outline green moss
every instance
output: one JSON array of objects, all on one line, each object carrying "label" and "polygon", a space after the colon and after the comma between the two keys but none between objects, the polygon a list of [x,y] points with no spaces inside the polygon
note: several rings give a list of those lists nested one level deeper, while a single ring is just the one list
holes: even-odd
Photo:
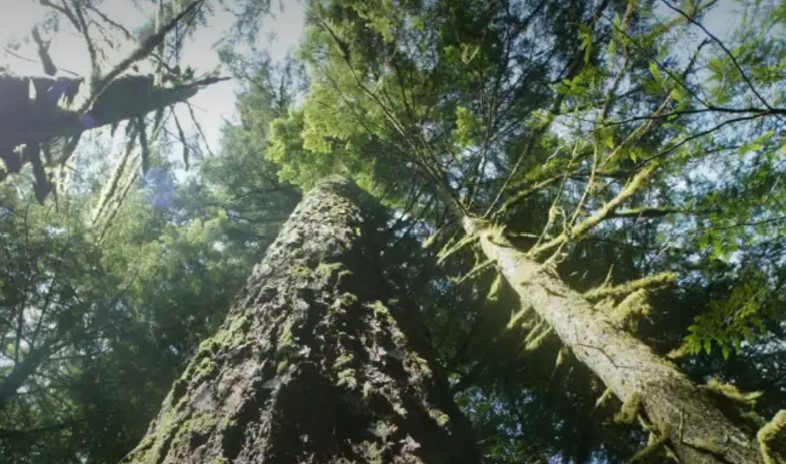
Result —
[{"label": "green moss", "polygon": [[372,433],[376,436],[380,438],[384,442],[386,442],[389,436],[393,435],[397,431],[398,427],[394,424],[389,422],[383,421],[378,421],[375,425]]},{"label": "green moss", "polygon": [[689,440],[683,440],[683,442],[694,448],[716,455],[723,455],[724,450],[726,446],[723,439],[719,437],[713,437],[710,439],[704,439],[688,441]]},{"label": "green moss", "polygon": [[220,338],[224,338],[219,336],[223,330],[221,330],[214,336],[206,339],[201,342],[198,349],[199,354],[209,353],[213,353],[217,352],[220,345]]},{"label": "green moss", "polygon": [[388,308],[380,301],[375,301],[367,304],[367,306],[373,310],[374,317],[378,319],[385,320],[391,320],[392,316]]},{"label": "green moss", "polygon": [[299,279],[304,279],[312,277],[314,275],[314,271],[306,267],[299,265],[294,265],[291,269],[291,275]]},{"label": "green moss", "polygon": [[211,358],[207,357],[203,357],[200,361],[195,373],[196,376],[203,378],[211,375],[216,369],[216,365]]},{"label": "green moss", "polygon": [[713,378],[709,380],[704,388],[721,395],[735,402],[745,406],[754,407],[758,398],[762,396],[762,392],[743,393],[734,385],[722,382]]},{"label": "green moss", "polygon": [[591,301],[597,301],[607,297],[621,297],[640,290],[657,288],[671,285],[678,279],[678,274],[671,272],[657,274],[648,276],[640,279],[629,281],[620,285],[612,287],[603,286],[603,287],[594,289],[584,293],[584,297]]},{"label": "green moss", "polygon": [[782,409],[774,416],[772,420],[759,430],[757,434],[757,439],[759,443],[763,459],[766,464],[782,464],[786,463],[786,409]]},{"label": "green moss", "polygon": [[427,360],[418,355],[416,352],[412,351],[411,354],[421,373],[425,377],[430,377],[433,375]]},{"label": "green moss", "polygon": [[374,442],[370,442],[366,441],[364,444],[365,451],[364,456],[369,464],[384,464],[383,456],[384,458],[384,447],[378,443]]},{"label": "green moss", "polygon": [[211,355],[217,353],[222,347],[231,348],[237,348],[245,343],[248,331],[250,327],[250,320],[246,314],[242,314],[232,319],[228,328],[222,328],[213,336],[202,341],[199,346],[198,355]]},{"label": "green moss", "polygon": [[428,413],[431,418],[435,420],[440,427],[444,427],[450,420],[450,418],[447,414],[440,410],[436,409],[429,408]]},{"label": "green moss", "polygon": [[395,412],[403,417],[406,417],[408,413],[407,411],[402,404],[398,403],[393,403],[393,408]]},{"label": "green moss", "polygon": [[289,360],[285,359],[280,361],[279,361],[276,367],[277,376],[285,372],[289,366]]},{"label": "green moss", "polygon": [[289,319],[284,325],[281,331],[278,342],[279,346],[291,346],[294,342],[294,337],[292,332],[293,322]]},{"label": "green moss", "polygon": [[606,388],[600,396],[596,401],[594,408],[597,409],[602,407],[606,405],[611,398],[612,398],[613,394],[610,388]]},{"label": "green moss", "polygon": [[646,447],[639,451],[630,459],[629,464],[646,462],[658,452],[661,448],[667,444],[671,436],[671,429],[667,428],[665,432],[658,435],[654,440],[650,440],[650,442]]},{"label": "green moss", "polygon": [[338,357],[334,363],[334,368],[339,369],[344,366],[351,363],[353,361],[354,357],[351,353],[343,353]]},{"label": "green moss", "polygon": [[194,432],[203,433],[207,433],[213,431],[217,425],[215,417],[212,412],[207,411],[203,411],[189,421],[189,428]]},{"label": "green moss", "polygon": [[634,424],[641,410],[642,404],[642,400],[639,394],[635,393],[629,400],[624,402],[619,411],[615,414],[613,419],[615,423],[624,424]]},{"label": "green moss", "polygon": [[358,297],[350,293],[346,292],[337,297],[331,305],[329,309],[331,313],[337,314],[341,314],[345,312],[345,309],[350,307],[358,301]]},{"label": "green moss", "polygon": [[647,290],[641,289],[627,295],[615,308],[614,306],[609,315],[613,323],[620,327],[632,332],[638,329],[640,320],[650,315],[652,311],[652,309],[648,302]]},{"label": "green moss", "polygon": [[353,390],[357,387],[358,382],[356,377],[356,373],[355,369],[349,368],[343,370],[338,373],[338,377],[337,386],[346,386]]},{"label": "green moss", "polygon": [[362,391],[362,395],[364,399],[369,397],[371,393],[372,393],[374,389],[372,384],[367,381],[363,383]]},{"label": "green moss", "polygon": [[529,353],[534,351],[541,347],[552,332],[551,326],[542,321],[529,333],[525,339],[523,349],[523,354]]},{"label": "green moss", "polygon": [[325,277],[329,276],[333,274],[338,270],[342,268],[343,264],[338,262],[336,263],[327,263],[321,262],[317,267],[315,272],[319,275]]}]

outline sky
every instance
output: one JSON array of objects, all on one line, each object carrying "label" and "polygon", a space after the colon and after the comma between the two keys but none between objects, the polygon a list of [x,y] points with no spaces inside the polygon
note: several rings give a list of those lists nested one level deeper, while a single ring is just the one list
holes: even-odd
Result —
[{"label": "sky", "polygon": [[[41,19],[47,9],[34,0],[1,0],[6,4],[0,19],[0,65],[19,75],[42,75],[42,66],[37,56],[35,47],[27,38],[33,25]],[[284,11],[279,10],[277,1],[273,1],[273,10],[276,16],[265,21],[260,26],[260,40],[257,47],[267,49],[274,60],[280,60],[296,47],[304,32],[304,12],[302,3],[297,0],[280,0]],[[202,90],[190,100],[195,110],[195,115],[204,131],[210,147],[214,152],[219,148],[220,130],[225,121],[235,121],[235,92],[239,89],[233,80],[212,85]],[[183,65],[191,66],[198,71],[208,72],[220,65],[214,45],[232,25],[234,20],[231,14],[218,7],[209,28],[200,28],[193,40],[185,46],[182,58]],[[67,70],[83,76],[89,75],[90,61],[83,39],[66,21],[62,21],[63,27],[59,34],[51,39],[50,54],[64,76],[68,76]],[[155,1],[140,2],[151,6],[143,10],[134,7],[130,0],[111,0],[103,3],[102,11],[132,29],[144,23],[146,19],[155,14]],[[128,46],[115,51],[108,58],[107,69],[124,57],[134,47]],[[190,120],[184,107],[176,112],[181,120]],[[19,41],[21,46],[9,53],[8,42]]]},{"label": "sky", "polygon": [[[0,66],[4,66],[21,75],[39,75],[43,72],[34,47],[27,38],[33,24],[40,20],[47,9],[34,0],[0,0],[8,4],[0,18]],[[190,100],[199,123],[204,131],[211,150],[215,152],[219,149],[221,128],[227,122],[236,121],[235,94],[238,89],[236,82],[230,81],[212,85],[202,90]],[[296,47],[304,32],[304,10],[300,0],[280,0],[283,11],[278,10],[279,1],[273,0],[275,17],[267,19],[260,26],[260,42],[257,46],[268,50],[274,60],[279,60]],[[204,72],[214,70],[220,64],[214,45],[233,24],[234,18],[219,6],[209,28],[200,28],[194,39],[185,46],[182,63]],[[83,76],[90,74],[89,57],[82,38],[63,20],[65,26],[52,42],[50,53],[58,66]],[[110,0],[103,2],[102,10],[111,17],[119,19],[133,30],[155,14],[155,0],[144,0],[139,3],[149,5],[144,11],[134,6],[132,0]],[[737,5],[736,0],[719,0],[718,4],[703,22],[711,32],[723,37],[735,22]],[[107,68],[127,54],[132,46],[113,52],[115,56],[110,56]],[[9,54],[6,44],[13,40],[29,42]],[[182,104],[176,112],[180,121],[190,121],[190,116]],[[123,143],[119,134],[115,143],[118,148]],[[216,5],[218,0],[207,0]]]}]

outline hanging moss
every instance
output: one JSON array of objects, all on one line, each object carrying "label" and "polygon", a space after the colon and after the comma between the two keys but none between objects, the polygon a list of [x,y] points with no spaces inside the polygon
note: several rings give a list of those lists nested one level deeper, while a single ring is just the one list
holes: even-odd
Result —
[{"label": "hanging moss", "polygon": [[677,274],[672,272],[666,272],[626,282],[620,285],[609,287],[604,286],[585,292],[583,296],[590,301],[598,301],[607,297],[619,298],[642,289],[652,289],[670,285],[677,281]]},{"label": "hanging moss", "polygon": [[642,409],[642,399],[638,394],[634,394],[631,398],[623,403],[619,411],[614,415],[613,422],[620,424],[629,424],[627,425],[635,424],[638,416]]},{"label": "hanging moss", "polygon": [[648,302],[648,297],[647,290],[643,289],[639,289],[628,295],[617,305],[611,311],[609,315],[613,322],[618,326],[630,332],[636,332],[642,319],[647,317],[651,314],[652,309]]},{"label": "hanging moss", "polygon": [[759,430],[757,437],[760,447],[762,455],[766,464],[786,464],[786,409],[782,409],[774,416],[772,420]]}]

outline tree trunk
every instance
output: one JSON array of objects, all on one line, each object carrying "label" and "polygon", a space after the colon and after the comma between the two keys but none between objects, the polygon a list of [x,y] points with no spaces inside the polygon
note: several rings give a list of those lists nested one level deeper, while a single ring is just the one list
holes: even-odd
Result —
[{"label": "tree trunk", "polygon": [[497,229],[482,221],[465,218],[462,223],[467,234],[478,238],[484,254],[495,262],[502,274],[521,298],[522,308],[531,308],[549,324],[565,345],[569,347],[577,358],[599,377],[613,393],[629,406],[641,407],[640,412],[654,425],[661,436],[670,435],[669,444],[682,463],[747,464],[762,462],[757,443],[738,428],[674,365],[654,353],[646,345],[615,325],[604,315],[598,312],[578,293],[572,290],[557,276],[514,247]]},{"label": "tree trunk", "polygon": [[480,461],[469,430],[453,400],[428,344],[416,309],[402,306],[387,295],[375,241],[376,227],[359,205],[367,198],[358,188],[344,180],[331,177],[307,195],[293,213],[240,294],[218,334],[202,343],[199,350],[164,401],[162,410],[139,445],[123,461],[127,463],[467,463]]}]

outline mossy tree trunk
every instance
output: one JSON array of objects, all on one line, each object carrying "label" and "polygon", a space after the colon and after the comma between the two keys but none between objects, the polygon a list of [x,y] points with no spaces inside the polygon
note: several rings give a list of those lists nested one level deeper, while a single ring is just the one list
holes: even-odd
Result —
[{"label": "mossy tree trunk", "polygon": [[609,317],[598,311],[580,294],[572,290],[553,272],[513,246],[501,233],[499,229],[483,221],[465,218],[463,224],[467,234],[478,239],[485,256],[494,262],[502,274],[521,299],[522,308],[530,308],[547,322],[564,344],[571,349],[576,358],[597,375],[614,394],[625,403],[622,411],[633,420],[640,415],[651,422],[654,435],[667,444],[683,464],[754,464],[763,462],[756,440],[727,418],[705,393],[674,365],[656,354],[646,345],[613,323]]},{"label": "mossy tree trunk", "polygon": [[366,195],[343,179],[331,178],[310,192],[292,214],[262,262],[256,268],[218,333],[204,342],[180,379],[174,384],[160,412],[139,445],[123,461],[129,463],[467,463],[480,461],[467,426],[451,397],[428,344],[416,310],[397,303],[387,293],[375,240],[376,229],[366,212]]}]

